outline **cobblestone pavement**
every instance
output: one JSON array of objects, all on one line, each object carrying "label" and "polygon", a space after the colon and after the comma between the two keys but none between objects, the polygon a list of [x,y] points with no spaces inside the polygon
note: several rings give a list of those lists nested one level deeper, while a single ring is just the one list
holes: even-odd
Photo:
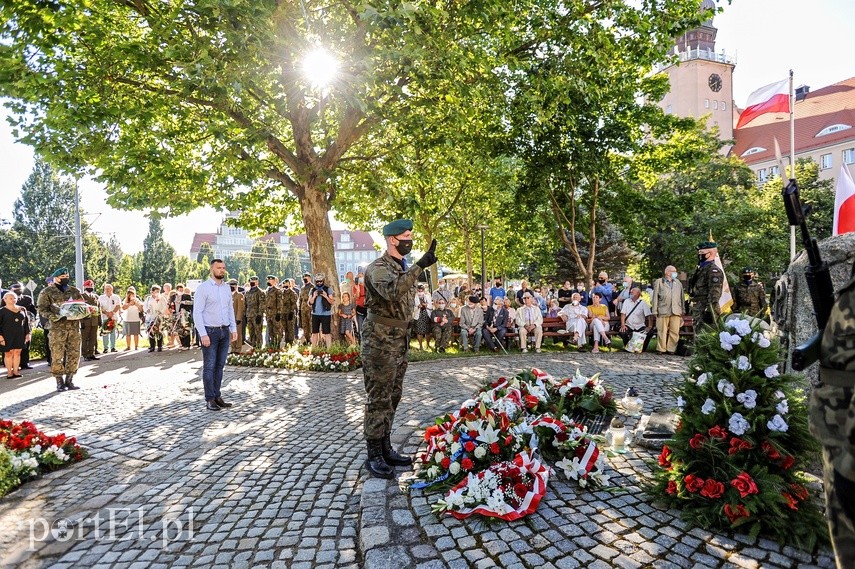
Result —
[{"label": "cobblestone pavement", "polygon": [[[90,459],[33,481],[0,500],[0,567],[203,567],[374,568],[507,567],[833,567],[833,560],[826,550],[815,556],[768,541],[685,529],[676,512],[651,503],[638,489],[654,453],[634,447],[625,455],[610,459],[614,484],[610,491],[580,492],[556,476],[550,479],[548,493],[535,514],[513,523],[437,518],[429,510],[437,496],[402,492],[408,472],[398,481],[367,480],[361,466],[365,456],[361,432],[364,397],[361,374],[310,374],[227,367],[223,394],[236,406],[217,414],[203,410],[200,353],[196,351],[110,354],[97,363],[85,363],[75,380],[82,390],[56,394],[43,365],[22,380],[0,381],[0,417],[35,421],[43,430],[74,435],[93,453]],[[620,394],[629,385],[639,386],[647,411],[670,400],[666,387],[678,377],[683,361],[652,355],[568,353],[449,360],[411,364],[392,442],[412,454],[420,447],[422,430],[432,419],[465,401],[483,380],[535,365],[557,375],[603,371],[604,380]]]}]

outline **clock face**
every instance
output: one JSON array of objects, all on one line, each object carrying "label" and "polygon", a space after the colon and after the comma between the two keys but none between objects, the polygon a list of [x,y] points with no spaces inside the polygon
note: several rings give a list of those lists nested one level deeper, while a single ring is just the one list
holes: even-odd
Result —
[{"label": "clock face", "polygon": [[710,89],[714,92],[719,92],[722,87],[722,81],[721,77],[717,74],[710,74],[708,81],[708,85]]}]

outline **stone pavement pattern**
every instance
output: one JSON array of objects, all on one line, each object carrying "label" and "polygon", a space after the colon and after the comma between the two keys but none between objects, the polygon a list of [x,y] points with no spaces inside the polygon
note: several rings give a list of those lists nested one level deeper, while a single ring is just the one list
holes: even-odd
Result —
[{"label": "stone pavement pattern", "polygon": [[[613,488],[590,493],[553,475],[546,497],[535,514],[513,523],[435,517],[429,507],[438,496],[402,492],[408,472],[398,481],[367,480],[361,466],[365,456],[361,432],[364,397],[361,372],[325,375],[227,367],[224,396],[236,406],[218,414],[203,408],[199,351],[115,354],[83,367],[76,381],[83,389],[72,393],[52,393],[50,377],[43,373],[23,384],[0,383],[0,417],[35,420],[42,430],[76,435],[93,454],[88,460],[29,483],[0,501],[0,567],[277,567],[300,568],[587,567],[834,567],[828,550],[815,556],[765,540],[685,529],[676,512],[651,503],[638,489],[656,453],[638,448],[611,460]],[[449,360],[411,364],[392,442],[413,454],[421,444],[421,431],[434,417],[458,406],[485,380],[535,365],[555,375],[603,371],[604,380],[620,395],[630,385],[639,386],[647,411],[672,401],[666,387],[678,378],[683,361],[652,355],[568,353]],[[45,538],[39,519],[53,524],[56,535]],[[66,521],[66,534],[59,532],[58,521]]]}]

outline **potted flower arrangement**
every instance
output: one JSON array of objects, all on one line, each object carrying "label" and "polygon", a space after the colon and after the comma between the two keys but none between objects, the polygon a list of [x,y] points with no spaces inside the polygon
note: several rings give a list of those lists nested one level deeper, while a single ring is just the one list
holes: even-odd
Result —
[{"label": "potted flower arrangement", "polygon": [[329,349],[323,348],[311,348],[303,346],[292,345],[282,350],[267,349],[238,354],[230,354],[227,359],[227,365],[314,371],[338,372],[351,371],[362,366],[359,350],[351,346],[334,346]]},{"label": "potted flower arrangement", "polygon": [[817,458],[819,446],[808,430],[804,393],[798,388],[796,376],[781,374],[778,369],[779,342],[767,336],[756,321],[736,316],[721,322],[716,328],[697,337],[695,355],[689,363],[689,370],[676,392],[680,421],[672,441],[664,447],[658,459],[660,468],[650,492],[680,510],[684,519],[695,526],[746,531],[753,536],[763,533],[807,549],[827,539],[827,526],[815,499],[811,498],[802,469]]}]

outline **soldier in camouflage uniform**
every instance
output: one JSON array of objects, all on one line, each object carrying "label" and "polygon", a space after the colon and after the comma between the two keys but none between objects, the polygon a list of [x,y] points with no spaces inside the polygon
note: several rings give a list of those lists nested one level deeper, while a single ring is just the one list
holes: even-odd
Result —
[{"label": "soldier in camouflage uniform", "polygon": [[697,244],[699,264],[689,283],[689,292],[692,305],[693,324],[695,335],[699,333],[702,325],[713,323],[720,313],[719,301],[721,296],[724,279],[724,275],[721,269],[716,265],[715,260],[717,244],[711,240]]},{"label": "soldier in camouflage uniform", "polygon": [[754,280],[755,272],[751,267],[745,267],[742,271],[742,279],[740,283],[732,289],[734,303],[732,307],[733,312],[740,312],[760,318],[765,317],[767,306],[765,290],[763,283]]},{"label": "soldier in camouflage uniform", "polygon": [[303,284],[299,291],[298,300],[298,309],[299,323],[303,333],[302,342],[309,343],[311,339],[311,321],[312,307],[309,303],[309,298],[314,287],[311,282],[312,275],[309,273],[303,273]]},{"label": "soldier in camouflage uniform", "polygon": [[820,364],[819,383],[811,392],[809,404],[810,429],[823,446],[824,486],[830,534],[839,569],[855,568],[855,266],[853,276],[843,287],[833,308],[823,334],[820,349]]},{"label": "soldier in camouflage uniform", "polygon": [[67,268],[59,268],[52,274],[53,282],[40,292],[37,304],[38,314],[46,319],[47,324],[50,328],[49,340],[51,353],[51,372],[56,378],[56,391],[75,390],[79,388],[73,384],[73,377],[79,366],[81,341],[80,322],[75,320],[71,321],[59,316],[61,304],[73,300],[82,301],[83,297],[77,288],[69,285],[69,272]]},{"label": "soldier in camouflage uniform", "polygon": [[97,310],[91,316],[80,320],[81,334],[82,353],[84,360],[89,361],[98,360],[96,353],[98,333],[100,325],[100,316],[97,311],[99,307],[98,296],[94,291],[94,283],[91,279],[84,282],[84,290],[81,294],[85,302]]},{"label": "soldier in camouflage uniform", "polygon": [[298,304],[298,295],[295,289],[295,284],[293,279],[286,279],[281,293],[283,321],[283,337],[285,342],[289,344],[294,343],[296,334],[296,312]]},{"label": "soldier in camouflage uniform", "polygon": [[260,349],[263,345],[263,320],[265,308],[265,296],[258,286],[259,280],[257,276],[252,276],[249,280],[250,287],[245,293],[245,313],[247,322],[248,338],[248,342],[255,350]]},{"label": "soldier in camouflage uniform", "polygon": [[265,293],[265,314],[267,325],[267,347],[275,349],[279,349],[282,337],[282,321],[281,306],[282,302],[281,291],[278,286],[278,277],[269,274],[267,278],[268,287]]},{"label": "soldier in camouflage uniform", "polygon": [[236,340],[230,342],[230,353],[235,353],[239,354],[243,345],[243,331],[246,321],[246,302],[244,293],[238,291],[238,281],[235,279],[230,279],[228,283],[230,287],[231,291],[233,307],[238,332]]},{"label": "soldier in camouflage uniform", "polygon": [[367,441],[368,457],[365,464],[368,471],[375,477],[389,479],[394,478],[394,466],[410,466],[413,460],[399,454],[392,448],[390,437],[396,409],[402,396],[403,379],[408,366],[407,353],[410,338],[408,330],[416,293],[416,284],[424,269],[435,263],[435,239],[426,254],[409,269],[404,258],[412,249],[412,220],[397,220],[383,227],[383,234],[386,239],[386,252],[365,269],[366,305],[368,312],[363,328],[361,353],[367,401],[364,420],[364,433]]}]

